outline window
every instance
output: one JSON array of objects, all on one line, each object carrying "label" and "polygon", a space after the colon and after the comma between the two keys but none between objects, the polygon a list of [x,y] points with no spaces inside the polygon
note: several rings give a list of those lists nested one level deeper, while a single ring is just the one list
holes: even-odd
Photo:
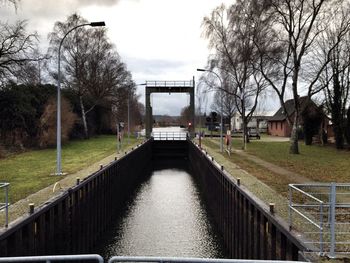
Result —
[{"label": "window", "polygon": [[275,122],[275,128],[277,131],[278,127],[278,122]]},{"label": "window", "polygon": [[280,123],[281,130],[283,130],[283,122]]}]

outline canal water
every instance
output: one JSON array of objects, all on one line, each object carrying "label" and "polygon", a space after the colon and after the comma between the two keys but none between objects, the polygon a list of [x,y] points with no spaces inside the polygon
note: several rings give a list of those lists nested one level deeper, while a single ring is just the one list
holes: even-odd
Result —
[{"label": "canal water", "polygon": [[181,169],[162,169],[154,172],[146,179],[141,184],[134,192],[112,227],[104,241],[100,244],[102,248],[97,252],[106,258],[113,256],[165,256],[188,257],[205,257],[222,258],[226,256],[222,248],[222,243],[219,236],[215,230],[212,219],[208,213],[203,199],[196,183],[189,173]]}]

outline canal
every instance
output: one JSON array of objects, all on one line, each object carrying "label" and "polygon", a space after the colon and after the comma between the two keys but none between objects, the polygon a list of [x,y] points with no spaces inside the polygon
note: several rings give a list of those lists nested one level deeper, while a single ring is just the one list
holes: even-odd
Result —
[{"label": "canal", "polygon": [[115,219],[103,242],[100,244],[100,248],[97,252],[106,258],[117,255],[142,256],[165,256],[188,257],[204,257],[223,258],[227,256],[223,250],[222,240],[217,233],[212,219],[209,214],[199,188],[191,175],[183,169],[163,169],[152,172],[139,186],[133,193],[122,210]]}]

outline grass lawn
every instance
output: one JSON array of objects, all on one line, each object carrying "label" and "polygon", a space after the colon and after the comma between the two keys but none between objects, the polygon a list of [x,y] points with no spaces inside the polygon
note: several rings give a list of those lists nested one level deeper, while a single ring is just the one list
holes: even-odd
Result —
[{"label": "grass lawn", "polygon": [[[306,146],[303,142],[299,142],[300,155],[289,154],[289,142],[266,142],[259,140],[251,140],[249,144],[247,144],[247,153],[258,157],[262,159],[297,173],[314,181],[325,182],[350,182],[350,151],[340,151],[331,146],[324,146],[318,145]],[[233,149],[241,149],[242,145],[242,140],[239,138],[233,140]]]},{"label": "grass lawn", "polygon": [[[56,165],[56,149],[45,149],[43,150],[35,150],[11,156],[4,159],[0,159],[0,182],[10,182],[10,202],[13,203],[63,178],[51,175],[55,173]],[[116,138],[112,135],[105,135],[87,140],[82,140],[72,141],[63,145],[62,150],[62,169],[64,173],[74,173],[116,152]],[[136,138],[130,138],[130,144],[136,143]],[[123,147],[126,146],[127,140],[125,138]],[[1,190],[0,197],[4,194]]]},{"label": "grass lawn", "polygon": [[289,142],[272,142],[252,141],[247,148],[247,152],[260,158],[300,174],[315,181],[326,182],[350,182],[350,151],[341,151],[329,146],[323,146],[317,145],[307,146],[302,142],[299,143],[300,149],[300,155],[289,154]]},{"label": "grass lawn", "polygon": [[[229,157],[225,152],[224,158],[236,164],[243,169],[249,173],[254,176],[259,180],[263,182],[267,185],[274,189],[283,196],[287,197],[288,193],[288,184],[293,183],[293,181],[288,178],[279,176],[279,175],[243,157],[233,153]],[[218,149],[218,144],[208,140],[203,141],[203,145],[212,149]],[[236,149],[240,146],[237,142]]]}]

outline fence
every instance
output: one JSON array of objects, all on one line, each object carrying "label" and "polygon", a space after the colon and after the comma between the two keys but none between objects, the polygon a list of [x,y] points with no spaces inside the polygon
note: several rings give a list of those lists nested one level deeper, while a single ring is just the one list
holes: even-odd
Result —
[{"label": "fence", "polygon": [[[197,258],[188,258],[166,257],[131,257],[117,256],[110,259],[109,259],[108,263],[125,262],[157,262],[162,263],[166,262],[171,263],[247,263],[262,262],[260,263],[267,262],[272,262],[272,261],[262,260],[247,260],[233,259],[229,259]],[[294,262],[296,261],[273,261],[274,263],[283,263]]]},{"label": "fence", "polygon": [[194,84],[193,81],[146,81],[146,86],[151,87],[193,87]]},{"label": "fence", "polygon": [[38,256],[18,257],[12,257],[0,258],[0,262],[12,263],[17,262],[47,262],[45,263],[58,262],[77,261],[82,262],[91,261],[95,262],[104,263],[104,262],[103,258],[99,255],[93,254],[87,254],[83,255],[69,255],[49,256]]},{"label": "fence", "polygon": [[[231,263],[247,263],[262,262],[260,263],[268,262],[272,262],[272,261],[258,260],[248,260],[226,259],[218,259],[196,258],[187,258],[165,257],[137,257],[119,256],[109,258],[108,263],[123,262],[156,262],[163,263],[167,262],[172,263]],[[55,262],[78,261],[86,262],[86,260],[102,263],[104,262],[103,258],[99,255],[94,254],[92,255],[73,255],[51,256],[40,256],[22,257],[0,258],[0,262],[8,262],[6,263],[15,262],[44,262],[48,263]],[[274,263],[285,263],[294,262],[296,261],[273,261]]]},{"label": "fence", "polygon": [[8,227],[8,216],[9,198],[9,188],[10,184],[8,183],[0,183],[0,191],[2,190],[5,192],[1,193],[1,196],[3,199],[2,203],[0,200],[0,213],[3,212],[5,213],[5,227]]},{"label": "fence", "polygon": [[350,184],[322,183],[317,184],[289,184],[289,228],[295,228],[303,232],[308,241],[304,242],[313,246],[315,251],[321,254],[326,254],[330,257],[334,257],[338,254],[350,254]]},{"label": "fence", "polygon": [[188,132],[178,131],[180,132],[152,132],[152,135],[153,139],[157,141],[162,140],[167,140],[165,141],[172,140],[187,140],[188,136]]}]

